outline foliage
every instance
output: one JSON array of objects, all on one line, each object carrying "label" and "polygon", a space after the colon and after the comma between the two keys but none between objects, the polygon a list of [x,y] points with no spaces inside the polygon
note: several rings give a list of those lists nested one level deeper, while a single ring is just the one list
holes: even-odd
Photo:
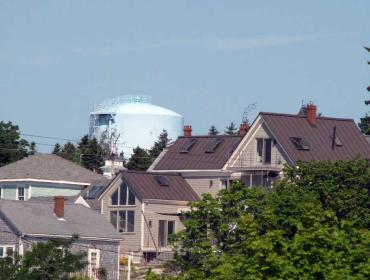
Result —
[{"label": "foliage", "polygon": [[[363,134],[364,133],[366,135],[370,135],[370,117],[367,113],[363,118],[360,119],[360,123],[358,124]],[[370,104],[370,100],[365,100],[365,105],[369,105]],[[370,54],[370,48],[365,47],[365,48]],[[370,92],[370,86],[368,86],[367,89],[368,92]],[[369,66],[370,65],[370,61],[368,61]]]},{"label": "foliage", "polygon": [[13,125],[12,122],[5,122],[1,121],[0,124],[0,167],[5,165],[19,160],[30,155],[34,154],[36,150],[34,141],[30,143],[24,139],[20,138],[20,133],[18,125]]},{"label": "foliage", "polygon": [[149,154],[146,150],[139,147],[139,146],[134,149],[133,148],[133,153],[128,161],[126,165],[127,169],[130,170],[146,171],[152,163],[152,159]]},{"label": "foliage", "polygon": [[67,142],[62,148],[59,143],[55,143],[54,149],[52,153],[79,164],[84,167],[97,173],[102,173],[100,167],[104,165],[104,150],[102,146],[98,142],[95,138],[89,139],[87,135],[84,135],[81,139],[77,146],[71,142]]},{"label": "foliage", "polygon": [[227,126],[225,131],[223,132],[227,135],[237,135],[238,133],[238,129],[234,122],[231,122],[229,126]]},{"label": "foliage", "polygon": [[212,125],[209,130],[208,135],[213,136],[218,135],[219,133],[219,132],[214,125]]},{"label": "foliage", "polygon": [[149,154],[152,159],[153,162],[159,155],[168,145],[170,143],[171,139],[168,138],[168,134],[166,130],[163,130],[161,134],[159,135],[158,140],[154,143],[153,147],[149,150]]},{"label": "foliage", "polygon": [[33,245],[31,250],[26,252],[24,256],[15,256],[12,258],[0,259],[0,280],[24,280],[28,279],[39,280],[62,280],[75,279],[69,276],[71,273],[78,272],[85,268],[87,264],[85,260],[87,255],[83,252],[72,253],[71,249],[72,243],[76,240],[74,239],[70,241],[60,240],[52,240],[45,242],[40,242]]},{"label": "foliage", "polygon": [[[274,192],[265,192],[256,188],[246,188],[241,182],[234,182],[230,190],[222,190],[215,199],[208,194],[203,195],[202,200],[191,205],[192,211],[187,214],[186,229],[174,236],[174,245],[176,249],[174,262],[170,264],[180,279],[370,279],[370,235],[369,231],[370,205],[369,187],[370,183],[370,165],[367,161],[358,159],[354,161],[341,161],[329,163],[315,162],[285,168],[285,178],[277,182]],[[160,279],[171,279],[164,276]],[[151,273],[148,277],[154,277]]]}]

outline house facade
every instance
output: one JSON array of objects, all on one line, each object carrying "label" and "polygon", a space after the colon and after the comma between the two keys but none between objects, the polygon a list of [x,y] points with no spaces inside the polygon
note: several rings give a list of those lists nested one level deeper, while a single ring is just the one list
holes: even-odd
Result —
[{"label": "house facade", "polygon": [[101,186],[105,185],[110,181],[103,176],[92,172],[72,162],[55,155],[45,154],[36,154],[25,158],[16,162],[7,165],[0,168],[0,199],[21,200],[27,200],[33,197],[64,196],[73,196],[77,195],[86,188],[94,185]]},{"label": "house facade", "polygon": [[75,235],[79,236],[78,240],[73,243],[71,249],[73,251],[81,251],[86,252],[88,264],[83,273],[93,279],[97,279],[98,271],[102,268],[107,272],[108,280],[119,279],[119,261],[120,241],[121,237],[107,221],[98,213],[86,207],[72,203],[64,204],[64,197],[56,197],[54,203],[24,201],[4,200],[0,200],[0,259],[15,253],[22,255],[32,248],[32,244],[58,238],[69,239]]},{"label": "house facade", "polygon": [[188,135],[180,138],[171,146],[164,151],[147,171],[164,172],[174,172],[182,175],[196,192],[200,195],[205,192],[215,195],[220,189],[227,188],[232,180],[240,180],[247,186],[256,186],[271,187],[276,179],[283,176],[283,168],[286,164],[293,165],[298,162],[347,160],[359,157],[370,159],[370,145],[352,119],[322,117],[317,115],[317,107],[313,103],[303,107],[298,114],[260,113],[250,127],[245,124],[241,126],[239,137],[231,136],[194,136]]},{"label": "house facade", "polygon": [[133,251],[135,262],[139,262],[144,260],[148,261],[160,255],[164,256],[166,252],[170,252],[171,248],[168,241],[170,236],[184,228],[182,212],[188,210],[188,203],[200,199],[197,195],[182,177],[176,174],[170,174],[129,171],[122,171],[111,183],[98,198],[101,204],[101,213],[116,229],[122,238],[121,245],[121,253],[126,254]]}]

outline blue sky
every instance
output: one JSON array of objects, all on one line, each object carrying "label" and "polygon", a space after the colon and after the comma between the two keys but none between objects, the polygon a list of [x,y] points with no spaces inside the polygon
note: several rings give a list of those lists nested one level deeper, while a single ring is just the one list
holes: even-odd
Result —
[{"label": "blue sky", "polygon": [[[183,115],[186,123],[192,124],[196,134],[205,133],[213,123],[221,131],[231,121],[240,123],[244,109],[248,104],[256,102],[258,108],[249,116],[252,120],[259,111],[267,111],[293,113],[297,112],[302,102],[313,100],[324,115],[353,118],[357,121],[367,110],[363,102],[367,93],[365,88],[370,82],[370,68],[366,63],[370,56],[362,47],[370,44],[370,0],[358,1],[271,1],[160,0],[146,1],[75,1],[6,1],[0,0],[0,120],[10,120],[18,124],[24,133],[76,139],[87,133],[88,129],[89,112],[93,104],[106,98],[129,94],[143,94],[150,95],[154,104],[169,108]],[[27,138],[38,142],[53,144],[55,140]],[[48,150],[48,146],[39,146],[39,150]]]}]

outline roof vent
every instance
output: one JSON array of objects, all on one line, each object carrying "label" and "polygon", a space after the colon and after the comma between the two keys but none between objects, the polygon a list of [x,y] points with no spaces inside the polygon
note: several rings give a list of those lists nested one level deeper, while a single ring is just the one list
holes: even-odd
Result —
[{"label": "roof vent", "polygon": [[310,146],[309,143],[300,137],[290,137],[291,140],[295,146],[298,150],[310,150]]},{"label": "roof vent", "polygon": [[157,181],[160,186],[163,186],[168,187],[169,185],[166,177],[165,177],[161,175],[157,175],[154,177],[156,181]]},{"label": "roof vent", "polygon": [[197,141],[196,139],[192,138],[193,139],[188,139],[185,143],[181,148],[180,153],[188,153],[192,147]]},{"label": "roof vent", "polygon": [[206,149],[205,153],[214,153],[217,147],[222,143],[223,139],[219,138],[213,138],[215,139],[211,139],[208,144]]}]

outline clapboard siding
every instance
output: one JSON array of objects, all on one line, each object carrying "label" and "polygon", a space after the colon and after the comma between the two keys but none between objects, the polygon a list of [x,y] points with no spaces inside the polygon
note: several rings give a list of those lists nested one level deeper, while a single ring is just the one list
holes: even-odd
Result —
[{"label": "clapboard siding", "polygon": [[196,178],[192,177],[187,177],[184,173],[184,177],[187,182],[200,197],[201,197],[201,195],[205,193],[210,193],[213,197],[214,195],[215,197],[222,187],[220,178],[214,177],[200,177]]}]

